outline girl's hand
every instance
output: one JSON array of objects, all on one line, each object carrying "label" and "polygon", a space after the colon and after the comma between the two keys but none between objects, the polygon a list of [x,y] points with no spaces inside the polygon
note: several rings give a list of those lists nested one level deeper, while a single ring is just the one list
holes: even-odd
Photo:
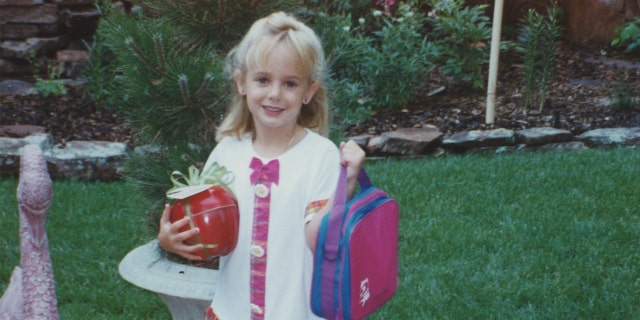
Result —
[{"label": "girl's hand", "polygon": [[357,143],[351,140],[347,142],[341,142],[339,147],[341,158],[341,164],[347,167],[347,199],[352,198],[355,192],[357,181],[358,176],[363,164],[365,160],[365,152]]},{"label": "girl's hand", "polygon": [[[340,153],[340,163],[347,167],[347,200],[353,197],[356,188],[358,176],[365,159],[365,152],[352,140],[345,142],[341,142],[339,147]],[[326,205],[306,224],[305,231],[306,241],[309,248],[314,252],[316,244],[319,227],[323,218],[329,211],[333,207],[333,196]]]},{"label": "girl's hand", "polygon": [[166,205],[161,218],[158,236],[159,244],[165,251],[177,254],[189,260],[202,260],[201,258],[193,253],[198,250],[202,249],[202,244],[190,245],[183,244],[183,241],[191,237],[199,232],[199,228],[194,228],[183,232],[179,232],[180,228],[188,224],[190,219],[186,217],[173,223],[170,222],[170,212],[171,208],[167,203]]}]

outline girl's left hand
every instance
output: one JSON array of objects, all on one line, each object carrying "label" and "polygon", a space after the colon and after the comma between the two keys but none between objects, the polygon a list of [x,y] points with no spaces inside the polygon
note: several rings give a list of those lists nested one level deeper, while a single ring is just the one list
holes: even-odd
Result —
[{"label": "girl's left hand", "polygon": [[[359,147],[359,145],[352,140],[346,142],[341,142],[339,147],[340,155],[340,163],[347,167],[347,199],[351,199],[354,195],[357,183],[357,179],[365,159],[365,151]],[[322,218],[327,214],[332,207],[333,196],[320,212],[314,216],[306,225],[305,233],[307,244],[312,251],[314,251],[316,243],[318,231]]]},{"label": "girl's left hand", "polygon": [[365,160],[365,152],[354,140],[350,140],[347,142],[341,142],[339,147],[341,159],[341,164],[347,167],[347,199],[350,199],[354,195],[356,187],[357,181],[358,176],[363,164]]}]

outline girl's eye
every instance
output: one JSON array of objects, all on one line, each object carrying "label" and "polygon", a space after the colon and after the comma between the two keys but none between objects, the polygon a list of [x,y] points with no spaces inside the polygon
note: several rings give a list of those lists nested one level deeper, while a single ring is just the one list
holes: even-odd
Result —
[{"label": "girl's eye", "polygon": [[260,77],[256,79],[257,82],[263,84],[267,83],[268,81],[269,80],[265,77]]},{"label": "girl's eye", "polygon": [[292,87],[291,88],[297,87],[298,84],[294,81],[287,81],[286,83],[285,81],[285,85],[288,87]]}]

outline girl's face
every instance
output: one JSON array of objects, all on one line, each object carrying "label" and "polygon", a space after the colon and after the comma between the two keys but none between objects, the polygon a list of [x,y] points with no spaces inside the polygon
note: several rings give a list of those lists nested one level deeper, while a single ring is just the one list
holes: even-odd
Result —
[{"label": "girl's face", "polygon": [[263,66],[250,66],[244,76],[238,70],[234,77],[241,95],[245,95],[247,104],[253,118],[256,129],[261,131],[277,129],[292,130],[297,124],[297,119],[303,103],[308,103],[318,89],[318,83],[310,83],[309,76],[304,70],[299,57],[294,53],[280,46],[271,51]]}]

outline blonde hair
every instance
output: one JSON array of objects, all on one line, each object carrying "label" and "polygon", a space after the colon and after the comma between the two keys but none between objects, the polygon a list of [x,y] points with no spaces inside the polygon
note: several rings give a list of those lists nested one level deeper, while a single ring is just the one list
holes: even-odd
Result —
[{"label": "blonde hair", "polygon": [[244,76],[250,66],[262,66],[266,64],[266,60],[270,53],[277,48],[284,47],[295,52],[300,58],[303,69],[309,77],[309,86],[314,82],[318,83],[318,89],[310,101],[302,106],[297,122],[301,126],[315,131],[324,136],[328,136],[328,104],[324,78],[326,70],[326,64],[320,40],[313,30],[295,18],[283,12],[277,12],[255,22],[239,44],[228,53],[226,64],[226,71],[232,84],[232,101],[228,113],[216,133],[216,139],[219,140],[226,136],[234,136],[239,138],[246,133],[252,133],[255,129],[253,121],[244,96],[240,94],[234,79],[234,73],[238,70]]}]

